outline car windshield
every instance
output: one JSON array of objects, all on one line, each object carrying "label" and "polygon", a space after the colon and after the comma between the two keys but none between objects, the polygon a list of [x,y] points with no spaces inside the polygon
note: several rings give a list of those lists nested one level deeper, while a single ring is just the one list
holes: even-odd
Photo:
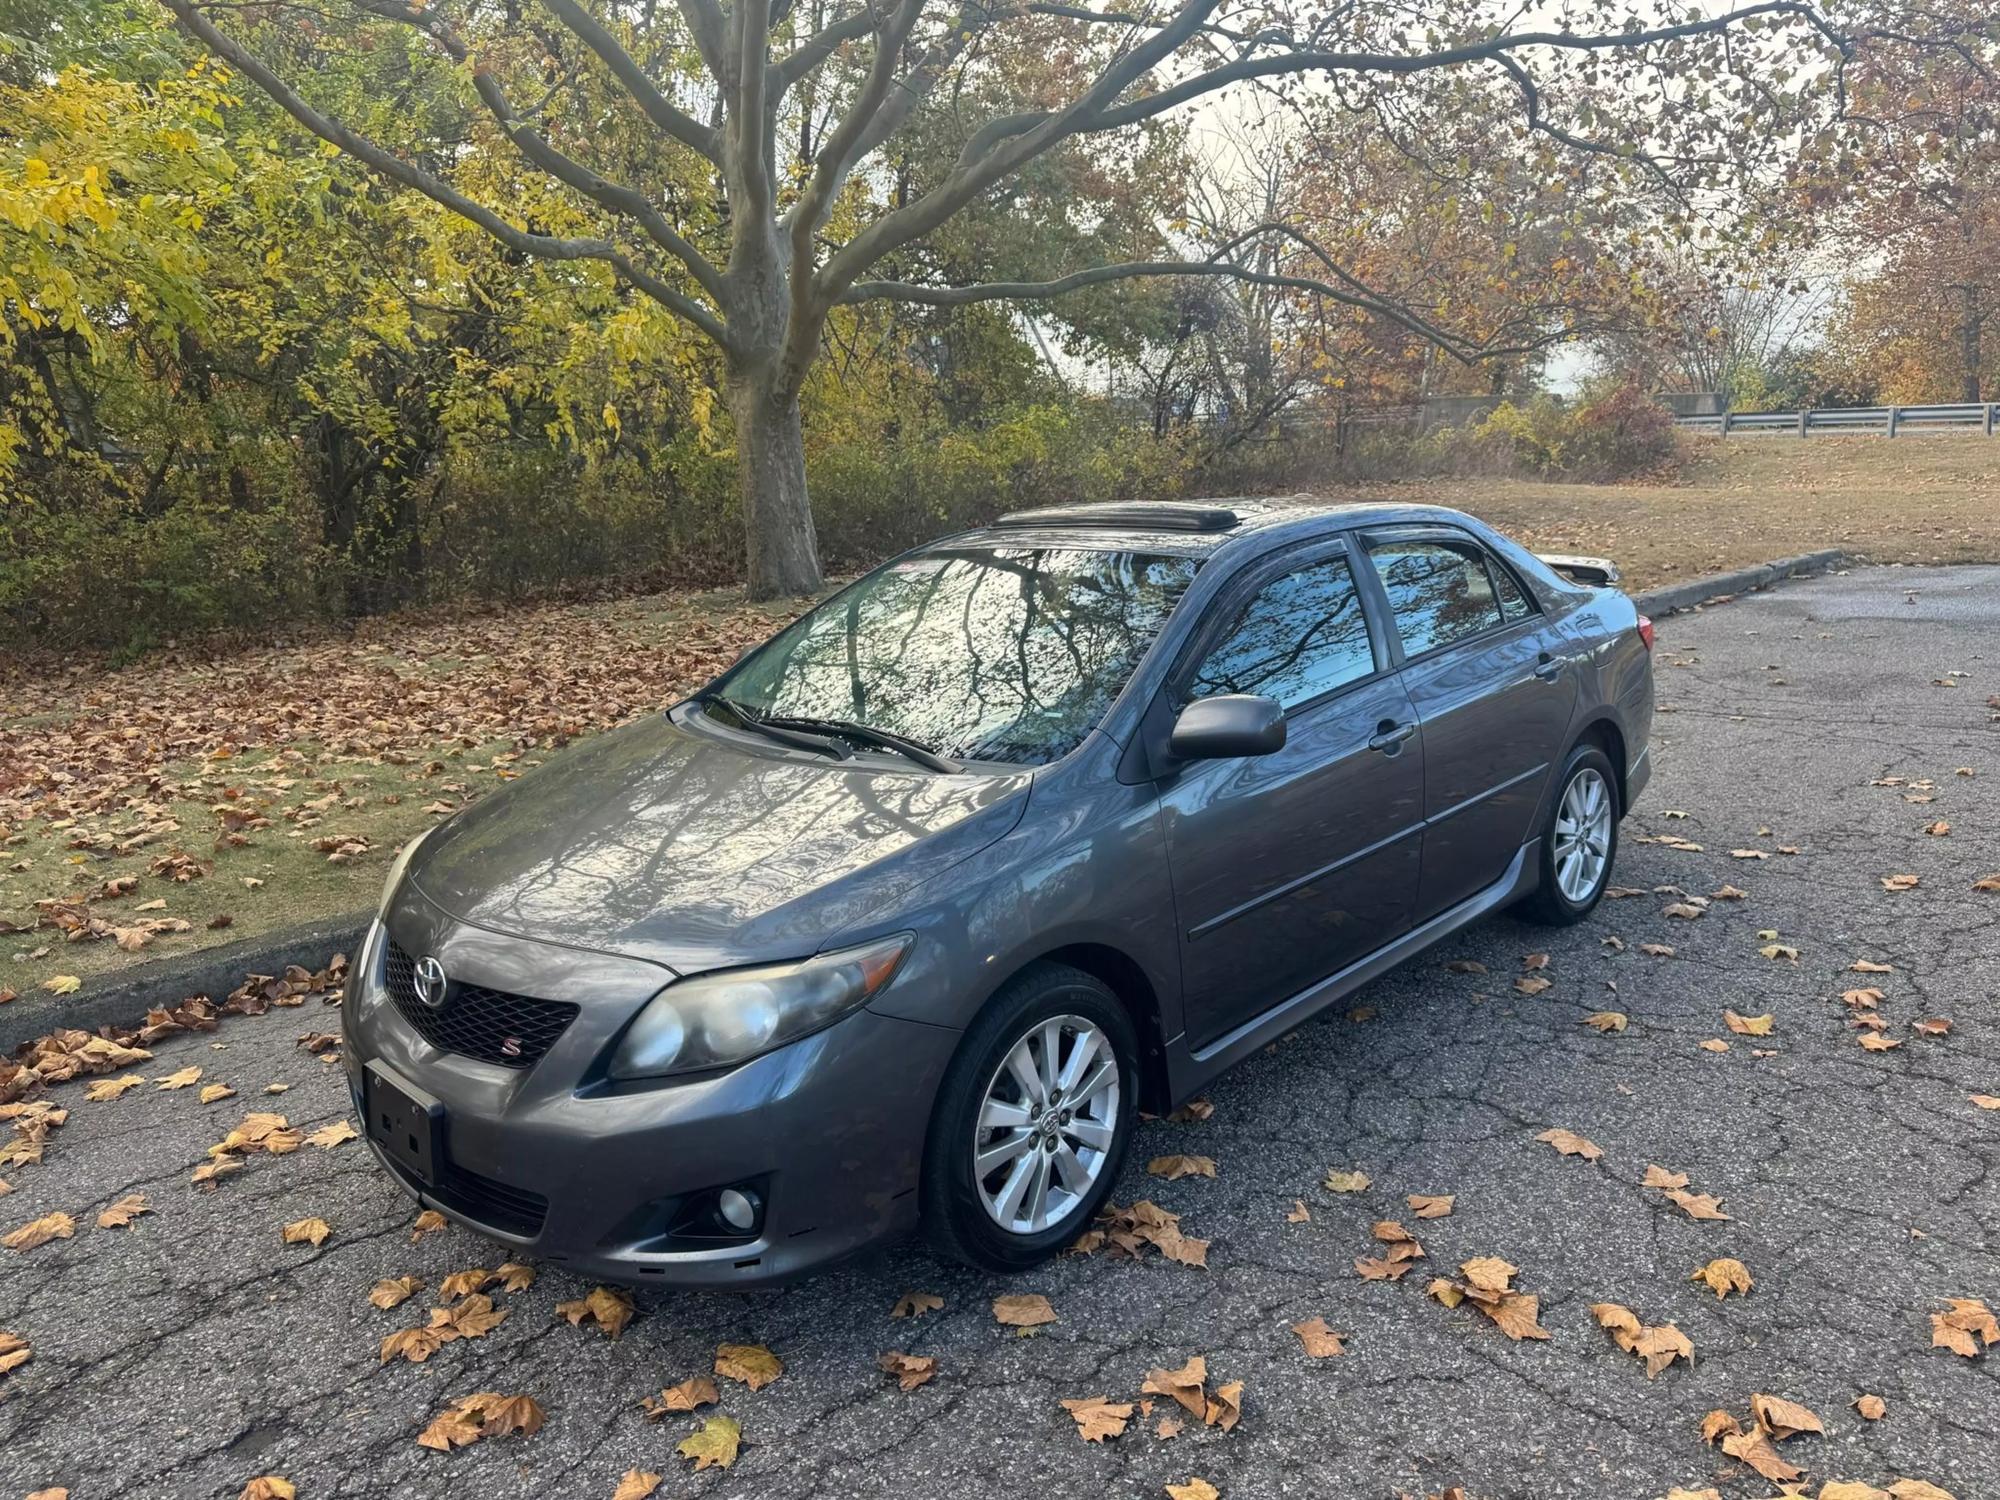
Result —
[{"label": "car windshield", "polygon": [[748,659],[721,691],[731,702],[763,718],[842,721],[896,733],[955,759],[1044,764],[1070,752],[1094,728],[1196,573],[1198,558],[1109,549],[982,546],[927,553],[903,559],[871,575],[794,623]]}]

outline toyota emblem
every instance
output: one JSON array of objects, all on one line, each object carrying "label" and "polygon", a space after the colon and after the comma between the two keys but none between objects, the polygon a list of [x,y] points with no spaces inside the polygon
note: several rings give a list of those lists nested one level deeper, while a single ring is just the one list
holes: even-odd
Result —
[{"label": "toyota emblem", "polygon": [[440,961],[433,955],[426,955],[415,965],[414,982],[417,998],[428,1007],[436,1009],[446,1001],[449,985],[448,977]]}]

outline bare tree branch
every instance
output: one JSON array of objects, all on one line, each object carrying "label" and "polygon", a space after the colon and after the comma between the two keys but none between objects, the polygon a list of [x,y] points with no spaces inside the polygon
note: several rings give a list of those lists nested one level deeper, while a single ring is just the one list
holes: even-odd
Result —
[{"label": "bare tree branch", "polygon": [[302,126],[400,185],[420,193],[465,218],[518,253],[558,260],[592,260],[604,263],[630,283],[701,330],[724,349],[734,347],[727,327],[714,312],[638,265],[608,240],[552,236],[523,230],[415,164],[405,160],[347,126],[318,112],[260,60],[218,30],[200,9],[197,0],[159,0],[183,26],[214,53],[255,83]]},{"label": "bare tree branch", "polygon": [[680,260],[718,306],[723,295],[720,269],[674,229],[655,204],[638,190],[610,180],[560,151],[519,117],[491,71],[473,65],[470,49],[447,21],[433,11],[412,9],[406,0],[357,0],[363,9],[387,19],[411,25],[431,37],[453,62],[469,70],[477,93],[504,132],[524,156],[552,176],[606,208],[631,218],[656,242]]},{"label": "bare tree branch", "polygon": [[882,24],[884,17],[868,0],[864,0],[859,8],[827,25],[813,36],[798,44],[794,51],[773,65],[775,76],[771,90],[773,102],[820,66],[846,43],[871,34]]},{"label": "bare tree branch", "polygon": [[639,107],[659,129],[713,161],[720,160],[716,131],[674,106],[632,56],[575,0],[541,0],[542,4],[603,61]]}]

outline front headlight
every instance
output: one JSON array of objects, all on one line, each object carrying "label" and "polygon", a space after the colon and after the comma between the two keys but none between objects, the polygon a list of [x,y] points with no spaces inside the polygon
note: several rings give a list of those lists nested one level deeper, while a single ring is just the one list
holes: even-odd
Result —
[{"label": "front headlight", "polygon": [[412,858],[421,844],[440,825],[433,825],[414,836],[405,843],[390,865],[378,906],[377,921],[386,920],[390,904]]},{"label": "front headlight", "polygon": [[735,1064],[814,1031],[869,1000],[891,980],[912,943],[911,934],[901,934],[871,944],[822,954],[796,963],[712,972],[677,981],[650,1001],[620,1042],[608,1069],[612,1078],[622,1080],[698,1071]]}]

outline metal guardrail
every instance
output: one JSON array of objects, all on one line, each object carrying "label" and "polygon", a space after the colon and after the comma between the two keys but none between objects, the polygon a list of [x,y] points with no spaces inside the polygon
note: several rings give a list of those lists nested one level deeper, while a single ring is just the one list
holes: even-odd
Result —
[{"label": "metal guardrail", "polygon": [[1970,430],[1992,437],[2000,428],[2000,402],[1812,409],[1789,411],[1676,416],[1677,427],[1724,436],[1767,434],[1806,436],[1816,433],[1864,433],[1894,437],[1909,431]]}]

